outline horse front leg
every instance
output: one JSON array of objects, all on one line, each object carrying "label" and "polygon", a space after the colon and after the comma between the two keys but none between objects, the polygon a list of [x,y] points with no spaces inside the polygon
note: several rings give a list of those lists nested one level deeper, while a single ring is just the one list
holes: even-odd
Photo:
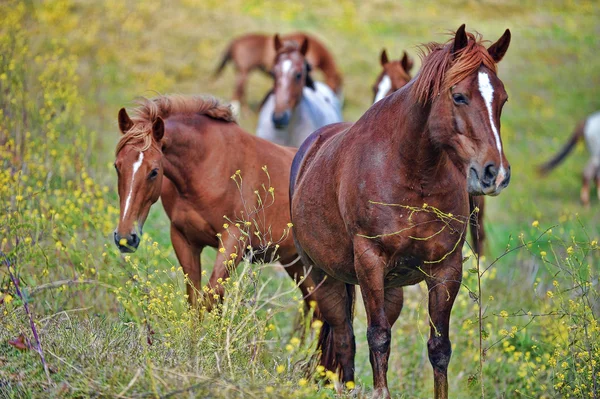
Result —
[{"label": "horse front leg", "polygon": [[170,234],[173,247],[176,255],[185,275],[187,276],[186,287],[188,297],[187,298],[188,302],[192,307],[196,307],[198,303],[198,297],[200,292],[201,282],[201,266],[200,255],[203,248],[190,244],[184,235],[172,224],[171,225]]},{"label": "horse front leg", "polygon": [[223,284],[227,278],[229,278],[232,270],[235,270],[241,259],[243,254],[243,249],[238,248],[236,244],[240,243],[237,237],[225,232],[226,237],[223,240],[223,246],[218,249],[212,273],[209,279],[208,286],[209,290],[206,294],[204,304],[209,312],[211,311],[217,301],[221,301],[224,295],[225,291]]},{"label": "horse front leg", "polygon": [[451,356],[451,343],[449,337],[449,327],[450,315],[453,304],[460,287],[462,276],[462,257],[459,253],[437,266],[439,272],[426,279],[429,293],[430,337],[428,341],[428,354],[434,373],[434,399],[448,399],[447,369]]},{"label": "horse front leg", "polygon": [[391,339],[391,326],[390,319],[394,320],[399,316],[402,301],[398,310],[397,299],[395,307],[388,305],[389,318],[386,312],[386,302],[384,285],[385,273],[385,268],[387,264],[387,258],[379,248],[369,239],[355,239],[354,249],[355,268],[365,306],[368,322],[367,337],[370,353],[370,361],[373,369],[374,387],[373,398],[389,398],[390,394],[387,385],[387,373]]}]

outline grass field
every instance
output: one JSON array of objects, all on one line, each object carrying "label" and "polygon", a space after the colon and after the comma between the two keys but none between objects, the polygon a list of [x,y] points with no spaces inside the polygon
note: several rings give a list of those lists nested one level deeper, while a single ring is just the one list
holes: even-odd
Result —
[{"label": "grass field", "polygon": [[[221,310],[202,317],[185,306],[184,280],[169,241],[169,224],[160,204],[153,205],[139,252],[123,257],[110,239],[119,217],[113,150],[119,137],[116,118],[119,107],[132,107],[135,96],[162,93],[209,93],[228,100],[234,90],[231,66],[216,80],[211,76],[230,38],[249,31],[279,32],[310,31],[323,40],[332,51],[345,77],[345,120],[359,119],[372,100],[371,86],[379,71],[379,53],[384,46],[395,59],[405,50],[418,62],[416,44],[446,40],[445,33],[463,23],[493,42],[509,27],[513,35],[511,47],[498,69],[510,98],[501,118],[505,152],[512,166],[512,182],[500,197],[487,199],[486,229],[489,237],[485,256],[478,264],[472,255],[464,264],[464,285],[454,307],[451,323],[453,358],[449,370],[450,395],[456,397],[598,397],[600,390],[600,338],[598,289],[600,204],[595,196],[588,210],[579,204],[580,174],[588,156],[582,145],[550,176],[541,179],[534,169],[563,145],[579,120],[600,108],[600,23],[600,4],[595,1],[387,1],[383,0],[286,2],[246,0],[194,0],[164,1],[6,0],[0,3],[0,261],[0,397],[308,397],[335,397],[331,374],[313,364],[316,325],[293,328],[300,319],[300,293],[276,266],[243,263],[231,281]],[[433,378],[427,355],[428,324],[426,288],[407,288],[404,311],[394,329],[388,378],[393,397],[424,398],[433,397]],[[355,323],[357,348],[355,389],[347,397],[370,397],[371,375],[366,338],[366,317],[359,303]],[[254,74],[248,87],[250,106],[255,110],[271,82],[267,75]],[[240,116],[240,126],[253,133],[257,115],[249,109]],[[215,250],[206,250],[201,257],[208,276]],[[38,332],[44,361],[38,352],[32,330]]]}]

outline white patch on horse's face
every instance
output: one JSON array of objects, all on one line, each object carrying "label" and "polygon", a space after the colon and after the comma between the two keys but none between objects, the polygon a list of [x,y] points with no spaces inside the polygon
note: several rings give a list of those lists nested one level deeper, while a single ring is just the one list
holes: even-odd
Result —
[{"label": "white patch on horse's face", "polygon": [[378,89],[374,102],[375,103],[384,98],[391,89],[392,88],[392,84],[391,80],[387,74],[385,74],[381,80],[378,86]]},{"label": "white patch on horse's face", "polygon": [[500,137],[496,125],[494,121],[492,107],[494,96],[494,89],[491,83],[489,76],[486,72],[479,72],[478,77],[479,90],[485,103],[488,113],[490,123],[494,136],[496,142],[496,146],[499,152],[500,158],[500,169],[496,180],[496,184],[503,181],[506,174],[506,172],[502,163],[502,149]]},{"label": "white patch on horse's face", "polygon": [[143,152],[140,152],[137,160],[133,165],[132,179],[131,181],[130,188],[128,196],[126,200],[125,209],[123,213],[123,221],[125,218],[129,207],[133,189],[136,174],[141,165],[143,160],[144,154]]},{"label": "white patch on horse's face", "polygon": [[283,74],[287,74],[291,69],[293,64],[291,60],[287,59],[289,60],[284,60],[282,63],[282,70]]}]

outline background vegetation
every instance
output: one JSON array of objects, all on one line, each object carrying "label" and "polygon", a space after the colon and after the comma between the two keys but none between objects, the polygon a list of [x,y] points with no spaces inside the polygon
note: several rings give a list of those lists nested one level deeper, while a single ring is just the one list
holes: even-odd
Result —
[{"label": "background vegetation", "polygon": [[[357,120],[372,101],[371,85],[379,71],[378,56],[384,46],[394,58],[406,49],[415,59],[417,43],[445,40],[444,33],[463,24],[495,41],[508,26],[514,35],[511,47],[498,70],[511,98],[503,114],[502,136],[513,171],[511,186],[499,197],[488,199],[486,224],[489,240],[486,259],[466,261],[464,283],[453,312],[451,339],[455,348],[450,368],[450,391],[453,397],[597,397],[600,354],[598,315],[598,200],[587,210],[579,205],[580,172],[588,157],[582,146],[548,178],[538,178],[534,168],[563,145],[578,120],[600,108],[599,5],[596,1],[323,1],[297,2],[222,0],[137,1],[9,0],[0,3],[0,349],[0,397],[184,397],[197,396],[228,397],[332,397],[335,391],[319,377],[327,373],[311,364],[316,324],[297,331],[299,292],[275,266],[242,264],[232,280],[222,309],[201,320],[185,306],[183,278],[170,245],[167,220],[159,204],[152,209],[139,252],[123,258],[110,239],[118,218],[118,202],[112,162],[118,131],[115,121],[118,108],[131,105],[135,96],[159,93],[211,93],[227,99],[234,88],[231,68],[216,81],[210,76],[230,38],[249,31],[282,32],[305,30],[317,34],[332,50],[345,76],[345,120]],[[426,351],[428,328],[425,288],[407,288],[405,309],[393,332],[389,378],[393,396],[432,397],[432,374]],[[371,383],[364,313],[359,305],[355,325],[358,346],[356,393],[368,396]],[[256,74],[250,80],[249,97],[254,110],[269,86],[270,78]],[[257,115],[246,110],[239,123],[252,133]],[[202,260],[208,274],[215,251],[205,250]],[[32,330],[39,334],[40,354]]]}]

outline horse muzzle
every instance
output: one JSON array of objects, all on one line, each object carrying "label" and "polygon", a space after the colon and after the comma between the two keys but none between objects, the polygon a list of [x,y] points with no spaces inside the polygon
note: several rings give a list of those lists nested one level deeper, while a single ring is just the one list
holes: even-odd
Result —
[{"label": "horse muzzle", "polygon": [[499,195],[502,190],[508,186],[511,176],[511,169],[509,165],[507,169],[502,166],[499,168],[493,163],[488,163],[482,168],[477,165],[473,164],[470,166],[467,178],[467,190],[470,195],[486,195],[495,196]]},{"label": "horse muzzle", "polygon": [[282,112],[273,112],[272,119],[274,125],[277,129],[281,129],[285,128],[289,125],[291,117],[291,113],[290,109]]},{"label": "horse muzzle", "polygon": [[124,235],[120,235],[116,230],[114,233],[114,241],[121,253],[132,253],[136,251],[140,243],[140,237],[134,230],[128,234]]}]

